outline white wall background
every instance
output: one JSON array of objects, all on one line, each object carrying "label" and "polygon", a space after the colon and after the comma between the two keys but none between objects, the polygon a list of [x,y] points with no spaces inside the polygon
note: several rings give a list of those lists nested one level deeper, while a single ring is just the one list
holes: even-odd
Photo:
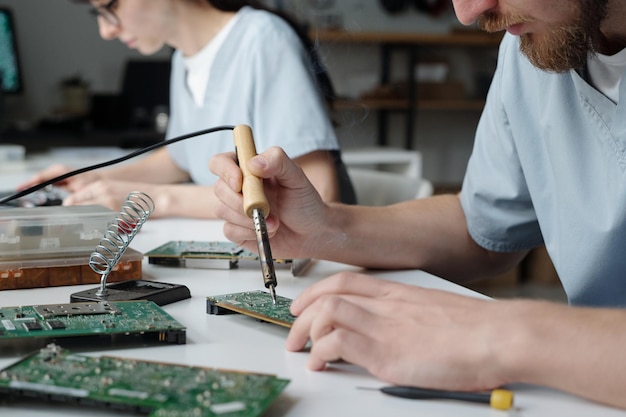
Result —
[{"label": "white wall background", "polygon": [[[59,79],[79,73],[90,82],[92,92],[103,93],[119,92],[125,60],[142,58],[137,52],[129,50],[117,41],[105,42],[98,35],[96,22],[88,13],[88,6],[75,4],[70,0],[0,0],[0,5],[12,7],[16,23],[26,92],[18,97],[5,97],[6,118],[25,127],[50,114],[60,105]],[[424,175],[438,183],[457,183],[461,181],[473,141],[473,133],[478,120],[479,111],[419,112],[413,146],[424,154]],[[419,13],[412,6],[405,12],[394,16],[384,13],[377,0],[337,0],[323,12],[339,15],[344,28],[351,30],[417,32],[445,32],[458,25],[451,10],[446,15],[433,19]],[[380,66],[378,45],[334,45],[320,44],[320,53],[339,92],[349,94],[366,85],[365,81],[378,78]],[[364,110],[339,112],[340,124],[339,133],[342,146],[349,148],[374,145],[376,141],[376,113]],[[465,79],[471,89],[476,61],[492,63],[476,57],[474,51],[452,51],[448,53],[454,77]],[[267,0],[276,5],[281,5],[301,19],[310,21],[318,13],[309,6],[329,0]],[[391,145],[403,146],[404,140],[404,120],[397,115],[390,120],[393,126],[389,141]],[[398,69],[404,70],[403,57],[397,56]],[[170,51],[164,50],[157,56],[167,60]]]}]

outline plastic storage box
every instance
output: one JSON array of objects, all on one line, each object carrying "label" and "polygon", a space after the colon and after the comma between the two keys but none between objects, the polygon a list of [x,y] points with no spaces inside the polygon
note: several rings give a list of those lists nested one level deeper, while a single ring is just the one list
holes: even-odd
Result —
[{"label": "plastic storage box", "polygon": [[[107,229],[115,219],[118,213],[102,206],[93,205],[89,206],[58,206],[23,208],[0,208],[0,290],[99,283],[102,276],[93,271],[89,265],[90,258],[103,237]],[[143,254],[128,247],[107,278],[107,282],[115,282],[141,278]]]},{"label": "plastic storage box", "polygon": [[89,206],[61,206],[22,208],[6,208],[0,209],[0,261],[11,260],[37,259],[59,257],[73,257],[88,254],[94,251],[107,228],[118,213],[102,206],[91,205]]}]

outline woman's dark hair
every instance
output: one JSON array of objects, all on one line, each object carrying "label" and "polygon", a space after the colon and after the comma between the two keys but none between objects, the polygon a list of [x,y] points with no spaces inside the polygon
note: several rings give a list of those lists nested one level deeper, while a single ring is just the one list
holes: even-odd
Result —
[{"label": "woman's dark hair", "polygon": [[255,9],[265,10],[278,16],[285,20],[298,36],[308,53],[316,79],[322,94],[327,103],[331,108],[335,97],[334,87],[326,69],[319,57],[317,53],[316,47],[309,37],[305,26],[297,22],[290,16],[280,11],[272,9],[266,6],[259,1],[252,0],[248,1],[242,0],[207,0],[214,8],[224,11],[237,11],[245,6],[249,6]]}]

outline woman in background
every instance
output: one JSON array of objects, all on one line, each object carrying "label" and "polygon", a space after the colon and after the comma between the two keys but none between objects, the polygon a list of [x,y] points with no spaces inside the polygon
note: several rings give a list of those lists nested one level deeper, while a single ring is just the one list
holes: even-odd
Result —
[{"label": "woman in background", "polygon": [[[353,203],[355,199],[351,184],[340,157],[339,146],[326,106],[332,101],[332,85],[305,33],[287,17],[269,10],[257,1],[221,0],[93,0],[92,5],[97,16],[100,36],[106,40],[117,39],[143,55],[153,55],[166,45],[174,48],[170,84],[170,115],[167,134],[169,138],[220,125],[248,124],[252,128],[258,153],[274,145],[282,147],[300,166],[325,200]],[[58,184],[70,192],[63,205],[101,204],[117,211],[129,193],[137,189],[150,195],[155,201],[154,217],[173,217],[214,218],[215,197],[211,185],[218,179],[207,169],[211,155],[235,149],[231,131],[223,131],[186,140],[154,151],[140,160],[115,168],[88,172],[68,179]],[[19,188],[25,188],[68,172],[72,168],[62,165],[54,165],[36,175]]]}]

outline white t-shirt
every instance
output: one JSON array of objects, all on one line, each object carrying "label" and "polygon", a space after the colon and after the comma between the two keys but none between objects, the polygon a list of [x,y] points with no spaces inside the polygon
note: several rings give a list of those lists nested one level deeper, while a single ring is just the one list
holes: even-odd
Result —
[{"label": "white t-shirt", "polygon": [[615,103],[618,103],[619,95],[619,89],[624,72],[626,69],[626,49],[624,49],[613,55],[594,54],[589,58],[587,67],[591,84],[593,85],[601,92]]},{"label": "white t-shirt", "polygon": [[183,58],[184,64],[187,71],[186,83],[192,95],[197,106],[201,107],[205,98],[206,88],[210,74],[211,68],[216,55],[219,49],[230,32],[239,15],[236,13],[218,33],[206,46],[193,56]]}]

